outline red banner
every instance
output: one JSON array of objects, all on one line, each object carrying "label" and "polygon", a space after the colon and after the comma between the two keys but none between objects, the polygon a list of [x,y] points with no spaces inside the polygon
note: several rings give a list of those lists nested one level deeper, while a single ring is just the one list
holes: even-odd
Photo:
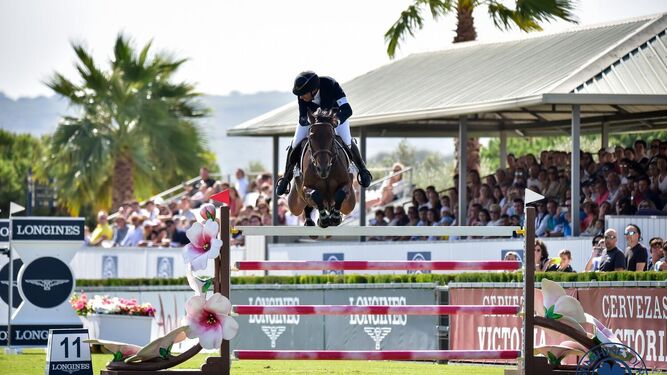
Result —
[{"label": "red banner", "polygon": [[[450,326],[449,347],[453,350],[521,350],[523,338],[522,333],[522,320],[519,316],[505,315],[466,315],[450,315]],[[523,289],[504,289],[450,288],[449,293],[449,304],[478,305],[520,305],[523,309]],[[569,339],[565,336],[552,333],[536,327],[534,336],[536,346],[556,344]],[[576,289],[566,289],[567,295],[576,296]],[[576,359],[567,359],[563,364],[576,364]],[[504,362],[512,363],[516,361],[512,360]]]},{"label": "red banner", "polygon": [[[577,298],[581,303],[584,310],[598,319],[615,333],[623,343],[637,351],[643,358],[648,369],[667,369],[667,290],[663,288],[591,288],[589,289],[566,289],[566,293]],[[522,341],[521,332],[521,321],[520,317],[501,315],[455,315],[450,317],[450,349],[457,350],[520,350]],[[452,288],[449,292],[450,304],[515,305],[519,303],[523,305],[522,289],[486,289]],[[569,338],[536,328],[535,333],[535,345],[556,344]],[[576,359],[569,356],[565,364],[576,364]]]},{"label": "red banner", "polygon": [[637,351],[643,358],[648,369],[667,369],[667,290],[663,288],[592,288],[578,290],[578,297],[585,311],[598,319],[615,333],[622,342]]}]

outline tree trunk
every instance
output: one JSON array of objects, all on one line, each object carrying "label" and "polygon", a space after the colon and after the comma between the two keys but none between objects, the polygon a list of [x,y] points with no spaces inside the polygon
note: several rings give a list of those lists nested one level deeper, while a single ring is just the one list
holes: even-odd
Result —
[{"label": "tree trunk", "polygon": [[[454,43],[472,41],[476,39],[476,30],[475,30],[473,14],[474,7],[463,4],[465,1],[459,1],[457,7],[457,22],[456,35],[453,41]],[[469,138],[468,141],[467,166],[469,170],[475,170],[479,172],[481,167],[480,152],[481,145],[478,138]],[[456,165],[456,170],[458,170],[459,151],[458,148],[458,138],[455,138],[455,154],[457,162]]]},{"label": "tree trunk", "polygon": [[121,205],[123,203],[134,199],[133,186],[133,162],[130,152],[123,150],[116,158],[114,164],[114,169],[112,179],[112,205],[111,212],[116,212]]}]

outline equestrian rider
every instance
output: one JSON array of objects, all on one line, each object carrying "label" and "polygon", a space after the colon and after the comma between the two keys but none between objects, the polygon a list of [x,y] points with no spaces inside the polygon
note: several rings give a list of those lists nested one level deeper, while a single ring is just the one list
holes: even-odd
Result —
[{"label": "equestrian rider", "polygon": [[287,192],[289,184],[292,179],[294,167],[299,163],[302,150],[301,141],[307,137],[309,133],[308,110],[314,112],[319,108],[326,110],[338,108],[337,116],[339,121],[336,132],[343,140],[347,154],[357,167],[359,171],[358,179],[361,186],[368,187],[372,180],[372,175],[367,169],[358,149],[350,134],[349,118],[352,114],[352,109],[341,87],[333,78],[324,76],[320,77],[312,71],[306,71],[299,74],[294,81],[293,93],[298,97],[299,119],[292,142],[289,148],[285,170],[283,176],[277,181],[276,194],[280,196]]}]

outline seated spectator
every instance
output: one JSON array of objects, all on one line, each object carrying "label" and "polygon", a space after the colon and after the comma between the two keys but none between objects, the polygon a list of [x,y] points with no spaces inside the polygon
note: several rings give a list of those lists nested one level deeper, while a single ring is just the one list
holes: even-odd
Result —
[{"label": "seated spectator", "polygon": [[591,255],[585,266],[585,272],[590,272],[599,270],[600,263],[602,254],[605,247],[604,237],[600,235],[595,235],[592,241],[592,250]]},{"label": "seated spectator", "polygon": [[613,229],[606,230],[604,235],[605,245],[605,250],[602,254],[600,262],[599,271],[605,272],[616,271],[622,271],[626,269],[626,264],[625,257],[622,251],[616,247],[617,241],[617,232]]},{"label": "seated spectator", "polygon": [[125,238],[131,228],[127,224],[126,218],[119,214],[114,221],[113,228],[114,232],[112,240],[113,246],[119,246]]},{"label": "seated spectator", "polygon": [[393,220],[388,224],[391,226],[404,226],[408,224],[409,223],[409,219],[407,215],[403,206],[396,206],[394,210],[395,215],[394,220]]},{"label": "seated spectator", "polygon": [[570,250],[564,249],[559,252],[559,260],[554,260],[556,261],[547,268],[546,272],[575,272],[571,266],[571,254]]},{"label": "seated spectator", "polygon": [[548,250],[546,244],[538,238],[535,242],[535,262],[536,260],[535,269],[536,272],[545,272],[550,262]]},{"label": "seated spectator", "polygon": [[650,255],[651,253],[648,270],[661,271],[656,266],[663,256],[662,248],[664,242],[662,238],[658,237],[654,237],[650,239],[649,243]]},{"label": "seated spectator", "polygon": [[143,230],[143,223],[145,219],[141,216],[139,214],[133,213],[129,219],[132,224],[132,226],[125,237],[120,244],[120,246],[127,247],[133,247],[137,246],[144,239]]},{"label": "seated spectator", "polygon": [[661,258],[655,263],[654,270],[657,271],[667,271],[667,241],[665,241],[664,243],[663,241],[662,252],[662,258]]},{"label": "seated spectator", "polygon": [[108,241],[112,240],[113,236],[113,230],[108,222],[108,217],[107,212],[103,211],[99,211],[97,217],[97,226],[93,231],[90,238],[89,246],[100,246],[103,241]]},{"label": "seated spectator", "polygon": [[385,207],[384,209],[385,219],[388,224],[394,220],[395,216],[394,211],[394,207],[390,205]]},{"label": "seated spectator", "polygon": [[379,205],[385,205],[391,202],[404,197],[406,194],[407,183],[403,179],[403,174],[399,173],[404,169],[403,165],[399,163],[395,163],[392,168],[392,172],[393,176],[386,180],[384,180],[380,188],[380,198]]},{"label": "seated spectator", "polygon": [[634,271],[641,272],[649,269],[648,256],[648,250],[640,243],[641,231],[639,227],[635,224],[628,224],[625,229],[624,234],[626,240],[627,246],[625,253],[626,263],[626,269],[629,271]]},{"label": "seated spectator", "polygon": [[375,211],[375,213],[374,218],[370,220],[370,226],[387,226],[388,223],[385,219],[385,214],[384,210],[380,209],[379,209]]},{"label": "seated spectator", "polygon": [[145,217],[149,220],[154,220],[158,219],[159,214],[159,210],[155,205],[154,200],[150,200],[145,203],[145,204],[143,209],[141,209],[140,214]]},{"label": "seated spectator", "polygon": [[167,235],[170,240],[170,246],[175,247],[179,247],[187,245],[190,241],[187,236],[185,231],[177,227],[177,225],[175,221],[171,219],[165,220],[165,224]]},{"label": "seated spectator", "polygon": [[[499,205],[494,203],[490,206],[489,210],[490,220],[487,224],[487,225],[492,226],[500,226],[507,225],[503,222],[505,221],[501,216],[501,209]],[[503,216],[507,217],[509,216],[505,215]]]}]

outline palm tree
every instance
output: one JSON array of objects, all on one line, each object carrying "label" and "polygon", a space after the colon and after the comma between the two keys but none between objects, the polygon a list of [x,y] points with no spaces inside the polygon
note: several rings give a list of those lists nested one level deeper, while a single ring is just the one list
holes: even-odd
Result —
[{"label": "palm tree", "polygon": [[186,59],[177,59],[166,53],[149,54],[151,46],[150,41],[138,51],[128,37],[118,34],[108,71],[102,70],[82,44],[72,44],[78,59],[76,66],[80,76],[80,83],[76,83],[56,72],[46,83],[50,88],[70,101],[71,105],[79,109],[78,115],[64,117],[52,138],[50,159],[47,163],[52,174],[56,176],[64,202],[74,215],[86,202],[96,208],[118,208],[120,204],[137,196],[148,196],[158,189],[177,184],[198,170],[206,150],[202,134],[194,120],[205,116],[207,111],[194,100],[198,95],[190,83],[173,81],[173,75]]},{"label": "palm tree", "polygon": [[[515,8],[511,9],[502,4],[500,0],[415,0],[415,2],[402,12],[399,18],[384,35],[387,43],[387,53],[390,58],[394,57],[399,44],[407,35],[414,36],[415,31],[423,28],[424,18],[423,11],[428,10],[434,20],[456,11],[457,19],[456,34],[452,43],[471,41],[476,40],[473,12],[476,7],[487,6],[489,14],[496,27],[507,30],[514,26],[525,32],[542,30],[541,23],[548,22],[556,19],[560,19],[570,22],[577,22],[573,14],[574,0],[516,0]],[[479,171],[480,165],[480,146],[477,138],[470,138],[468,145],[468,168]],[[458,142],[454,142],[457,147],[457,161],[458,159]]]}]

